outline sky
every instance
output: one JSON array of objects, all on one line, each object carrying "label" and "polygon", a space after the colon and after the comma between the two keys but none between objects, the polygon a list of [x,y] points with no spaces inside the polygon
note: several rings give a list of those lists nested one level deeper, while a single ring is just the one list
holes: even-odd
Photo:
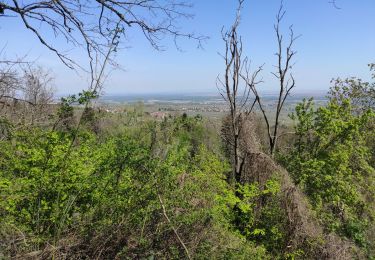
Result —
[{"label": "sky", "polygon": [[[122,45],[127,47],[118,51],[116,58],[122,69],[111,71],[103,89],[106,94],[128,94],[179,93],[184,94],[217,93],[216,77],[223,74],[225,67],[222,59],[218,53],[223,53],[225,45],[221,38],[222,27],[228,28],[233,22],[237,5],[236,0],[191,0],[194,6],[188,11],[195,15],[193,19],[180,21],[179,26],[184,32],[192,32],[210,37],[203,44],[203,49],[197,49],[197,42],[190,40],[181,40],[178,45],[182,50],[177,50],[171,38],[164,39],[161,43],[165,47],[163,51],[156,51],[147,41],[138,30],[129,31]],[[369,81],[370,75],[367,64],[375,61],[375,0],[336,0],[339,9],[335,8],[328,0],[283,0],[286,13],[281,25],[283,32],[287,35],[289,26],[293,23],[294,33],[302,35],[295,43],[296,56],[293,74],[296,80],[295,93],[315,93],[328,91],[331,79],[339,77],[343,78],[356,76]],[[271,72],[275,70],[277,44],[273,27],[275,16],[280,5],[280,0],[245,0],[239,32],[243,38],[244,54],[248,56],[254,67],[264,64],[264,69],[261,74],[264,82],[258,87],[265,93],[277,92],[277,82]],[[60,95],[76,93],[88,87],[87,75],[82,72],[75,72],[65,67],[57,57],[43,46],[33,34],[22,26],[18,18],[0,17],[0,47],[3,47],[8,58],[20,57],[26,55],[28,60],[35,60],[37,64],[50,69],[55,79],[55,87]],[[72,57],[79,61],[85,61],[84,50],[71,50]],[[54,39],[52,35],[48,35],[56,46],[69,49],[62,39]]]}]

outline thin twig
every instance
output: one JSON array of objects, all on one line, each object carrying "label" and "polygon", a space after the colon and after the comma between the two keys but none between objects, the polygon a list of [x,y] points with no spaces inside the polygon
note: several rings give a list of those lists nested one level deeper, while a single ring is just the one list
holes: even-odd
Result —
[{"label": "thin twig", "polygon": [[158,194],[159,201],[162,207],[163,213],[163,214],[165,218],[171,226],[173,231],[175,234],[180,243],[184,249],[187,257],[189,258],[187,259],[192,259],[190,255],[189,251],[185,244],[178,233],[176,228],[173,226],[171,221],[167,214],[166,209],[160,194]]}]

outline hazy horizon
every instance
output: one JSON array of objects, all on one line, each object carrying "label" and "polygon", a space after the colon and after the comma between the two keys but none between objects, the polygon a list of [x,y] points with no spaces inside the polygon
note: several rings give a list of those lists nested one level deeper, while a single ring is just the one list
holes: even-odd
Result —
[{"label": "hazy horizon", "polygon": [[[155,95],[166,96],[170,95],[183,96],[220,96],[219,91],[175,91],[171,90],[161,91],[138,91],[140,92],[133,91],[129,92],[121,91],[123,92],[107,91],[104,88],[104,91],[100,93],[100,96],[137,96],[141,95],[150,96]],[[304,95],[315,95],[313,96],[326,95],[328,90],[329,89],[317,89],[313,90],[307,89],[299,89],[295,88],[291,93],[292,96],[295,95],[299,96]],[[278,90],[275,88],[274,92],[273,90],[265,91],[260,88],[259,91],[264,95],[278,95]],[[56,96],[60,97],[61,96],[76,94],[78,90],[75,92],[56,92]]]}]

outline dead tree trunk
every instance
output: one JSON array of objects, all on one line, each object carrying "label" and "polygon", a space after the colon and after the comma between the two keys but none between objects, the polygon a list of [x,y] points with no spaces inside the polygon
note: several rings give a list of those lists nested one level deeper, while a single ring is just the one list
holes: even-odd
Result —
[{"label": "dead tree trunk", "polygon": [[242,44],[241,37],[238,36],[237,31],[240,21],[240,12],[242,8],[243,0],[239,0],[239,3],[235,21],[229,30],[222,33],[222,38],[225,43],[225,54],[222,56],[225,62],[225,73],[223,79],[217,78],[218,88],[220,93],[224,100],[228,103],[230,112],[229,116],[230,132],[230,137],[225,140],[230,147],[233,167],[232,180],[239,182],[241,177],[242,170],[246,156],[243,151],[245,149],[240,149],[240,137],[242,129],[242,123],[250,114],[256,102],[249,104],[249,99],[251,92],[249,85],[253,86],[259,83],[256,80],[259,73],[262,69],[261,67],[252,74],[252,76],[247,78],[248,81],[243,81],[241,77],[242,66],[247,63],[247,58],[242,59]]},{"label": "dead tree trunk", "polygon": [[277,142],[280,123],[280,115],[284,105],[285,101],[290,94],[290,92],[295,86],[295,79],[290,71],[293,67],[292,60],[296,53],[292,48],[295,41],[299,36],[295,36],[292,26],[289,27],[290,32],[290,36],[288,44],[285,48],[283,45],[283,35],[280,30],[280,24],[285,14],[282,3],[276,16],[276,22],[274,26],[278,45],[278,49],[275,55],[277,56],[277,66],[276,64],[277,71],[271,73],[278,79],[279,85],[279,92],[276,107],[274,124],[271,125],[269,118],[264,108],[262,100],[258,92],[256,87],[250,79],[249,76],[249,69],[246,65],[246,73],[240,76],[247,82],[247,85],[255,96],[255,100],[258,105],[266,124],[269,143],[269,153],[273,156],[277,147]]}]

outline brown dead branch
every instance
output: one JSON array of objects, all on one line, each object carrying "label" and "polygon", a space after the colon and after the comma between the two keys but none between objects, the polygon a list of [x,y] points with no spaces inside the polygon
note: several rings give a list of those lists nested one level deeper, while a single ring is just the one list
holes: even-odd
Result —
[{"label": "brown dead branch", "polygon": [[220,94],[229,105],[230,117],[229,115],[230,134],[232,138],[227,138],[226,142],[231,146],[231,156],[233,167],[232,179],[239,183],[245,156],[240,149],[240,137],[243,123],[242,122],[248,119],[253,109],[256,101],[250,102],[252,90],[258,84],[263,81],[257,79],[262,70],[262,66],[255,70],[251,75],[249,73],[247,80],[249,81],[243,81],[242,74],[242,69],[249,63],[247,57],[243,58],[243,47],[241,38],[237,32],[241,17],[240,15],[243,5],[244,0],[239,0],[235,21],[229,30],[225,32],[222,32],[222,39],[225,44],[225,54],[221,55],[223,57],[225,64],[225,72],[223,78],[217,77],[217,87]]},{"label": "brown dead branch", "polygon": [[171,225],[172,229],[178,240],[184,249],[187,257],[189,259],[191,259],[189,251],[187,247],[183,241],[178,233],[177,229],[173,226],[171,221],[169,217],[168,216],[165,206],[161,197],[159,193],[158,195],[159,201],[161,205],[163,213],[164,216],[168,223]]},{"label": "brown dead branch", "polygon": [[143,1],[137,0],[124,1],[110,0],[92,0],[86,1],[62,0],[58,1],[52,0],[43,1],[37,0],[30,1],[8,0],[1,0],[0,5],[0,19],[5,19],[9,17],[19,17],[26,29],[30,30],[44,46],[56,55],[68,68],[82,68],[82,62],[78,62],[71,58],[67,52],[55,46],[47,36],[50,32],[56,37],[63,38],[69,47],[80,47],[85,49],[91,64],[99,56],[103,58],[106,53],[106,49],[111,41],[113,31],[120,27],[124,29],[123,36],[131,29],[138,29],[155,49],[159,50],[164,49],[160,42],[167,36],[172,37],[176,45],[179,38],[188,38],[196,41],[199,47],[207,37],[181,31],[177,25],[178,20],[189,19],[194,16],[188,12],[192,5],[179,1],[147,0]]},{"label": "brown dead branch", "polygon": [[279,91],[275,114],[275,120],[272,125],[264,107],[262,99],[257,89],[253,79],[250,75],[248,66],[244,66],[246,67],[245,73],[241,75],[254,95],[267,127],[267,133],[269,141],[269,151],[272,156],[276,149],[277,141],[279,134],[280,115],[284,105],[285,101],[291,93],[291,90],[295,88],[296,84],[295,79],[290,71],[293,66],[292,61],[297,52],[293,50],[293,45],[300,36],[295,36],[292,25],[289,27],[290,35],[288,44],[284,48],[283,35],[281,32],[280,25],[285,14],[282,2],[276,17],[276,22],[274,26],[278,47],[276,54],[277,58],[276,72],[271,72],[277,79],[279,83]]}]

